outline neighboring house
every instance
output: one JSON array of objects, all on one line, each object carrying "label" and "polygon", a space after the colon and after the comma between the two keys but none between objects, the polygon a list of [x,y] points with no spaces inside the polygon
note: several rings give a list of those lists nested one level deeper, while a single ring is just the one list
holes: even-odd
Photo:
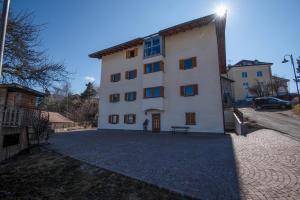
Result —
[{"label": "neighboring house", "polygon": [[49,121],[51,129],[51,130],[55,131],[55,132],[65,128],[74,127],[75,125],[75,123],[71,120],[57,112],[48,112],[49,114]]},{"label": "neighboring house", "polygon": [[288,86],[288,82],[291,80],[285,78],[279,77],[273,75],[272,78],[272,82],[274,90],[278,90],[276,91],[274,91],[274,95],[278,96],[281,97],[279,96],[284,96],[289,94]]},{"label": "neighboring house", "polygon": [[271,65],[274,63],[263,62],[256,60],[242,60],[240,61],[234,65],[229,65],[228,68],[227,74],[230,79],[234,80],[234,95],[235,101],[244,100],[248,97],[254,97],[255,95],[256,94],[251,94],[248,89],[248,88],[258,84],[258,83],[264,88],[263,86],[267,86],[271,81],[272,74],[271,69]]},{"label": "neighboring house", "polygon": [[28,138],[26,132],[30,124],[30,120],[33,113],[35,113],[37,101],[37,99],[43,97],[44,94],[35,90],[16,84],[0,84],[0,161],[10,157],[15,154],[28,147]]},{"label": "neighboring house", "polygon": [[143,130],[143,123],[145,119],[149,119],[148,130],[155,132],[170,131],[172,126],[189,126],[191,132],[224,133],[223,112],[220,78],[220,73],[226,73],[225,36],[225,27],[226,17],[219,17],[215,15],[210,15],[158,31],[158,32],[142,38],[138,38],[100,51],[90,54],[90,58],[97,58],[102,60],[101,73],[100,96],[101,107],[99,114],[98,129],[103,130],[109,129],[120,130]]},{"label": "neighboring house", "polygon": [[234,94],[233,85],[234,81],[233,80],[228,78],[224,75],[221,76],[222,93],[223,99],[223,103],[224,107],[232,107],[234,102]]}]

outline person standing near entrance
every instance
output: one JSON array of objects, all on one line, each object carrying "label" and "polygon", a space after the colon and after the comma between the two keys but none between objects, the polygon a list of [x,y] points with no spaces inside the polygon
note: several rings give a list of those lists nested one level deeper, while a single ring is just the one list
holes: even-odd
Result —
[{"label": "person standing near entrance", "polygon": [[143,123],[143,127],[144,131],[147,131],[148,129],[149,119],[148,121],[147,117]]}]

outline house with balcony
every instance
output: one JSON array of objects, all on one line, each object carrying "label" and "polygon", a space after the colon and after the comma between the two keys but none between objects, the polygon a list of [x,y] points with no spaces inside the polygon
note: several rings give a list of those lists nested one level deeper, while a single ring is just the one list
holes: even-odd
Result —
[{"label": "house with balcony", "polygon": [[101,73],[100,96],[101,108],[99,112],[98,130],[143,130],[143,122],[148,119],[148,130],[155,132],[165,132],[170,131],[172,126],[188,126],[190,132],[224,133],[224,120],[222,100],[221,78],[220,74],[226,72],[225,33],[226,17],[221,17],[213,14],[164,29],[148,36],[134,39],[121,44],[92,53],[88,57],[101,59]]},{"label": "house with balcony", "polygon": [[263,92],[267,93],[267,85],[271,82],[272,78],[272,74],[271,67],[274,63],[267,62],[263,62],[256,60],[242,60],[233,65],[228,65],[227,77],[234,81],[233,86],[233,93],[234,99],[235,101],[239,101],[247,99],[249,97],[255,97],[256,95],[257,94],[252,94],[249,90],[249,88],[258,85],[262,88]]},{"label": "house with balcony", "polygon": [[28,132],[32,124],[32,119],[39,114],[42,113],[36,109],[37,103],[39,98],[43,98],[44,94],[40,92],[27,87],[22,86],[18,84],[0,84],[0,161],[8,158],[27,148],[29,143],[29,137]]}]

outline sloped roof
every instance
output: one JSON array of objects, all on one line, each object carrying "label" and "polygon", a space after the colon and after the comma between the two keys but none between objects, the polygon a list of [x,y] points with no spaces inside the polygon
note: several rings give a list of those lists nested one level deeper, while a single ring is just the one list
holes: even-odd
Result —
[{"label": "sloped roof", "polygon": [[272,79],[278,79],[284,81],[289,82],[290,80],[282,77],[274,76],[273,74]]},{"label": "sloped roof", "polygon": [[74,123],[73,121],[65,117],[64,116],[57,112],[49,112],[49,122],[52,123]]},{"label": "sloped roof", "polygon": [[246,60],[244,59],[240,61],[233,65],[229,65],[228,68],[230,69],[234,67],[241,67],[252,66],[267,65],[271,65],[274,63],[267,62],[263,62],[256,60]]},{"label": "sloped roof", "polygon": [[30,88],[16,83],[13,83],[9,84],[0,84],[0,88],[6,88],[10,91],[16,91],[25,93],[34,95],[38,97],[43,97],[45,94],[36,90]]},{"label": "sloped roof", "polygon": [[[216,30],[218,46],[219,62],[220,72],[225,74],[226,70],[226,63],[225,40],[225,35],[226,17],[220,17],[219,18],[217,14],[212,14],[207,16],[199,18],[183,23],[164,29],[163,29],[156,33],[152,34],[153,35],[157,34],[160,35],[164,36],[168,36],[179,33],[180,32],[184,32],[190,30],[194,28],[203,26],[207,25],[212,22],[216,22]],[[127,49],[131,48],[135,46],[143,44],[145,38],[150,37],[148,36],[144,37],[141,37],[110,47],[96,52],[88,55],[90,56],[88,57],[102,59],[103,56],[118,52]]]}]

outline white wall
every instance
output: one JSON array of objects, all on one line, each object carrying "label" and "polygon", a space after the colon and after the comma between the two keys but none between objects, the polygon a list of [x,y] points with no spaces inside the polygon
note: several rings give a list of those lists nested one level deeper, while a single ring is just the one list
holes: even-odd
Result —
[{"label": "white wall", "polygon": [[[100,101],[101,103],[99,129],[133,129],[142,130],[142,124],[146,116],[143,108],[149,108],[149,99],[143,100],[143,87],[159,86],[163,83],[165,94],[163,99],[159,98],[151,99],[151,107],[160,109],[161,117],[161,131],[169,131],[171,126],[185,126],[185,112],[195,112],[197,125],[191,126],[190,131],[197,132],[210,132],[217,133],[224,132],[223,125],[223,118],[219,68],[218,59],[217,42],[214,23],[210,25],[170,36],[165,38],[165,57],[159,56],[143,60],[143,46],[138,46],[138,57],[130,59],[125,59],[125,51],[102,57],[102,69]],[[143,75],[143,63],[154,62],[152,61],[164,60],[164,73],[159,72]],[[191,97],[180,97],[180,86],[189,84],[198,84],[198,95]],[[179,70],[179,59],[192,57],[197,56],[197,67],[189,70]],[[133,125],[128,125],[123,123],[123,114],[134,113],[137,115],[137,123]],[[124,102],[124,92],[137,91],[137,100],[133,102]],[[138,74],[136,79],[130,80],[125,80],[125,71],[129,70],[138,68]],[[120,114],[120,123],[115,125],[108,123],[108,114]],[[116,103],[109,103],[109,94],[113,93],[121,93],[120,102]],[[110,83],[110,75],[121,72],[121,82]],[[149,126],[151,129],[151,113],[148,112]]]}]

